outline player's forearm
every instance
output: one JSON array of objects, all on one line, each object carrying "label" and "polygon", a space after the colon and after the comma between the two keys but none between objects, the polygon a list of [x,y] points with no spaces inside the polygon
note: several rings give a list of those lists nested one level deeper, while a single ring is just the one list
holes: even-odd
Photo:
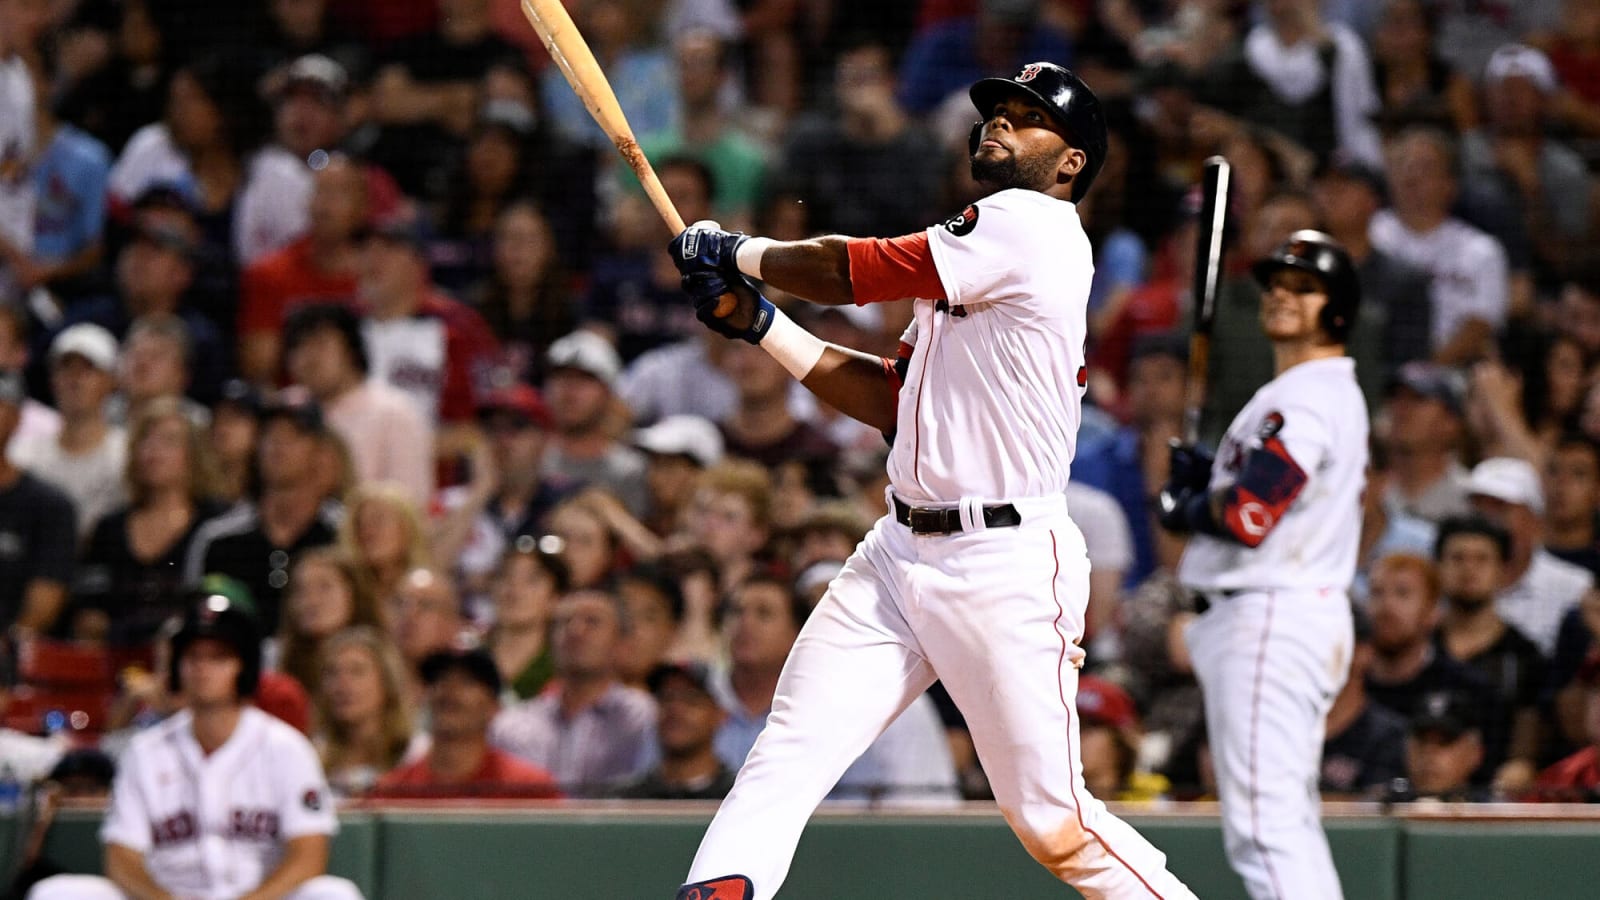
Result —
[{"label": "player's forearm", "polygon": [[896,423],[896,385],[886,376],[884,359],[835,345],[830,344],[809,374],[802,380],[802,384],[821,400],[840,412],[885,434],[893,433]]},{"label": "player's forearm", "polygon": [[787,292],[819,304],[833,306],[854,304],[854,293],[850,277],[850,261],[846,238],[835,236],[826,236],[803,241],[777,242],[755,239],[740,249],[737,261],[742,272]]},{"label": "player's forearm", "polygon": [[328,852],[328,837],[321,835],[311,835],[291,839],[287,842],[285,854],[279,866],[270,873],[255,890],[243,896],[240,900],[275,900],[286,896],[302,884],[326,872]]},{"label": "player's forearm", "polygon": [[117,844],[107,844],[104,855],[104,868],[106,877],[133,900],[171,900],[172,895],[155,882],[144,863],[143,855],[133,849]]}]

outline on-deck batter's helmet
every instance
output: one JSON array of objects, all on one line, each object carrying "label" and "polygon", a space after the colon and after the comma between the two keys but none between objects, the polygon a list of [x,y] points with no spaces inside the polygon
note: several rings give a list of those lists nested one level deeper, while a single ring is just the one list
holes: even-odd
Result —
[{"label": "on-deck batter's helmet", "polygon": [[1316,274],[1323,279],[1328,299],[1320,315],[1320,325],[1333,341],[1344,344],[1356,321],[1360,302],[1360,287],[1354,264],[1345,249],[1327,233],[1307,229],[1295,232],[1271,254],[1253,264],[1252,272],[1258,283],[1265,289],[1273,273],[1285,268],[1292,268]]},{"label": "on-deck batter's helmet", "polygon": [[1105,162],[1108,143],[1106,117],[1100,101],[1088,86],[1069,69],[1049,62],[1033,62],[1025,65],[1011,78],[994,77],[981,79],[970,86],[969,95],[984,120],[975,125],[969,137],[969,155],[976,152],[984,123],[990,117],[997,102],[1005,96],[1020,90],[1030,95],[1054,113],[1071,146],[1084,152],[1086,159],[1083,167],[1073,179],[1071,199],[1076,202],[1084,196]]},{"label": "on-deck batter's helmet", "polygon": [[255,694],[261,663],[261,634],[254,615],[239,603],[221,594],[199,589],[185,591],[185,612],[181,627],[172,639],[169,670],[169,689],[175,694],[180,693],[179,667],[182,656],[194,641],[204,638],[216,639],[231,647],[239,657],[241,666],[236,686],[239,699],[248,698]]}]

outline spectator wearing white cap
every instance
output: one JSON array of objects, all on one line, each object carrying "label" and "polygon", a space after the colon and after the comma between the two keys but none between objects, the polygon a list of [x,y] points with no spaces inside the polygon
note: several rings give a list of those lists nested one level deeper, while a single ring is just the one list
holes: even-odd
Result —
[{"label": "spectator wearing white cap", "polygon": [[54,439],[39,440],[16,448],[13,458],[37,477],[58,487],[72,499],[77,512],[77,526],[80,539],[88,534],[102,515],[126,501],[122,476],[126,465],[126,437],[123,429],[113,426],[108,419],[107,402],[116,389],[120,347],[110,332],[95,324],[81,323],[62,330],[51,342],[48,357],[51,387],[63,425]]},{"label": "spectator wearing white cap", "polygon": [[723,439],[715,425],[702,417],[691,415],[674,415],[634,432],[632,443],[646,454],[647,464],[645,478],[649,496],[648,514],[643,521],[656,535],[665,538],[683,527],[682,517],[695,492],[700,473],[720,462],[724,451]]},{"label": "spectator wearing white cap", "polygon": [[1541,51],[1525,44],[1508,44],[1496,49],[1485,68],[1483,82],[1486,117],[1483,127],[1465,135],[1461,145],[1463,175],[1467,182],[1520,214],[1528,233],[1539,237],[1531,244],[1537,260],[1556,265],[1581,250],[1589,233],[1594,205],[1600,201],[1600,190],[1579,153],[1549,136],[1554,100],[1561,87],[1549,58]]},{"label": "spectator wearing white cap", "polygon": [[543,388],[553,421],[553,433],[542,463],[543,474],[551,478],[606,489],[616,496],[635,518],[644,515],[648,507],[644,455],[615,437],[616,386],[622,363],[611,343],[595,332],[579,329],[554,342],[547,353],[548,371]]},{"label": "spectator wearing white cap", "polygon": [[1496,598],[1496,608],[1503,619],[1529,637],[1547,660],[1554,655],[1557,635],[1564,615],[1595,589],[1594,576],[1583,568],[1555,557],[1543,545],[1541,536],[1544,501],[1540,477],[1534,466],[1524,460],[1501,456],[1480,462],[1472,471],[1467,486],[1474,510],[1508,532],[1512,542],[1504,570],[1503,585]]}]

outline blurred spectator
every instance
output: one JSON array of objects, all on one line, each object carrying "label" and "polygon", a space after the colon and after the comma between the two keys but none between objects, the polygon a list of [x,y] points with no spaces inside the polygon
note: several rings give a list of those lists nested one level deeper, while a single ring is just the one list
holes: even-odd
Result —
[{"label": "blurred spectator", "polygon": [[1496,49],[1527,34],[1547,33],[1559,20],[1562,0],[1437,0],[1430,4],[1438,22],[1434,45],[1449,63],[1476,80],[1480,79],[1488,61]]},{"label": "blurred spectator", "polygon": [[[671,55],[655,42],[654,22],[644,21],[645,8],[619,0],[589,0],[573,9],[573,16],[614,90],[621,109],[636,134],[652,134],[665,130],[680,113]],[[556,67],[546,67],[541,82],[543,109],[564,137],[609,151],[610,142]]]},{"label": "blurred spectator", "polygon": [[773,497],[773,488],[769,472],[763,467],[747,460],[729,459],[709,469],[702,475],[688,514],[688,532],[710,557],[718,573],[721,593],[726,593],[742,583],[758,569],[758,558],[770,537]]},{"label": "blurred spectator", "polygon": [[1490,691],[1476,699],[1487,707],[1484,717],[1484,758],[1478,781],[1492,780],[1495,788],[1513,792],[1529,786],[1534,778],[1542,738],[1538,704],[1545,677],[1545,663],[1537,647],[1496,611],[1495,594],[1511,549],[1511,540],[1504,530],[1484,519],[1449,519],[1440,526],[1436,553],[1440,590],[1445,605],[1436,638],[1441,651],[1485,675]]},{"label": "blurred spectator", "polygon": [[[706,337],[705,329],[696,321],[692,307],[684,304],[680,277],[669,256],[659,251],[659,218],[641,198],[630,193],[620,197],[612,214],[611,235],[614,252],[594,261],[588,293],[582,301],[580,319],[589,327],[610,335],[622,361],[632,362],[646,352],[680,341],[700,341]],[[661,184],[686,222],[712,219],[717,182],[709,166],[696,158],[680,155],[659,160],[656,167]],[[645,419],[667,413],[636,407],[635,414]]]},{"label": "blurred spectator", "polygon": [[903,234],[920,230],[939,217],[937,186],[944,165],[941,155],[925,149],[934,144],[932,135],[897,102],[893,52],[877,37],[863,36],[841,46],[832,71],[832,104],[797,121],[788,131],[775,188],[796,196],[807,205],[810,224],[819,232],[863,236]]},{"label": "blurred spectator", "polygon": [[122,478],[126,466],[127,448],[125,431],[107,421],[107,402],[115,388],[119,357],[117,340],[98,325],[83,323],[63,330],[51,341],[49,355],[51,389],[63,424],[56,438],[15,448],[10,452],[24,469],[64,491],[74,502],[79,539],[87,536],[102,516],[125,501]]},{"label": "blurred spectator", "polygon": [[902,58],[898,80],[900,101],[913,115],[927,114],[957,92],[965,103],[967,87],[980,78],[1016,70],[1031,60],[1072,60],[1072,52],[1066,35],[1040,18],[1040,0],[978,0],[976,15],[951,18],[922,27],[913,37]]},{"label": "blurred spectator", "polygon": [[309,54],[294,60],[280,70],[269,74],[264,83],[263,92],[273,105],[273,133],[276,147],[307,166],[311,173],[323,168],[346,137],[349,76],[344,66],[322,54]]},{"label": "blurred spectator", "polygon": [[369,365],[359,319],[351,309],[341,304],[314,304],[301,307],[288,316],[283,333],[285,367],[291,383],[304,386],[324,412],[329,427],[343,439],[351,454],[357,480],[364,482],[387,482],[399,486],[418,509],[431,503],[434,481],[434,435],[432,426],[404,391],[369,376]]},{"label": "blurred spectator", "polygon": [[643,691],[619,683],[615,666],[617,646],[631,629],[621,599],[597,590],[579,590],[563,598],[557,606],[553,634],[556,681],[538,697],[510,706],[497,716],[490,732],[493,744],[521,758],[548,769],[565,792],[575,796],[596,796],[643,774],[657,715],[654,701]]},{"label": "blurred spectator", "polygon": [[1375,652],[1371,620],[1357,609],[1354,616],[1355,637],[1349,673],[1327,716],[1319,783],[1322,794],[1346,797],[1372,797],[1384,790],[1394,779],[1403,777],[1405,770],[1404,752],[1407,723],[1405,716],[1369,699],[1366,691],[1367,675]]},{"label": "blurred spectator", "polygon": [[612,432],[614,392],[621,365],[616,352],[603,336],[580,329],[552,343],[548,356],[549,372],[543,385],[555,428],[540,467],[546,476],[578,484],[605,488],[615,494],[635,517],[646,513],[646,490],[644,480],[644,457],[640,452],[616,439]]},{"label": "blurred spectator", "polygon": [[367,40],[359,40],[344,32],[330,11],[328,0],[270,0],[265,4],[268,21],[265,32],[256,38],[258,48],[273,62],[289,63],[314,54],[333,61],[346,71],[361,73],[369,62],[370,48],[378,42],[374,36],[362,35]]},{"label": "blurred spectator", "polygon": [[275,631],[280,627],[281,596],[289,581],[289,563],[302,550],[334,543],[342,508],[325,498],[326,474],[314,463],[326,428],[320,410],[307,398],[286,392],[261,410],[256,459],[256,489],[253,495],[220,516],[203,524],[192,539],[184,567],[184,580],[195,581],[203,574],[220,573],[234,577],[247,587],[255,601],[264,630]]},{"label": "blurred spectator", "polygon": [[793,548],[788,560],[790,570],[799,573],[820,562],[845,563],[873,526],[873,521],[863,516],[853,504],[840,500],[817,504],[794,529]]},{"label": "blurred spectator", "polygon": [[208,445],[217,470],[214,490],[216,499],[225,506],[243,500],[253,491],[257,439],[260,431],[261,397],[255,388],[242,380],[232,379],[222,385],[216,405],[212,408],[208,439]]},{"label": "blurred spectator", "polygon": [[46,25],[40,4],[9,2],[0,7],[0,302],[16,302],[25,294],[25,276],[32,266],[35,214],[37,194],[28,170],[42,143],[36,133],[34,73],[38,42]]},{"label": "blurred spectator", "polygon": [[[785,581],[760,573],[746,579],[729,593],[721,618],[728,649],[729,668],[711,686],[729,716],[713,740],[716,753],[729,768],[740,768],[771,713],[779,675],[809,610],[805,602]],[[949,743],[932,700],[925,694],[917,696],[841,777],[828,797],[830,801],[938,808],[958,801],[955,766]]]},{"label": "blurred spectator", "polygon": [[1080,748],[1085,786],[1094,797],[1106,800],[1116,799],[1128,788],[1136,760],[1136,751],[1141,734],[1137,711],[1131,698],[1123,689],[1114,683],[1092,675],[1080,675],[1076,703],[1079,712]]},{"label": "blurred spectator", "polygon": [[1379,137],[1371,118],[1381,105],[1365,45],[1357,34],[1341,23],[1324,21],[1316,0],[1272,0],[1264,4],[1264,19],[1247,32],[1234,51],[1223,57],[1209,73],[1204,94],[1214,106],[1261,126],[1275,129],[1322,158],[1338,150],[1350,158],[1377,165],[1381,160]]},{"label": "blurred spectator", "polygon": [[1450,692],[1433,692],[1423,697],[1416,713],[1411,720],[1406,743],[1407,780],[1390,793],[1390,800],[1432,799],[1456,802],[1487,801],[1491,795],[1471,780],[1484,758],[1484,739],[1476,708],[1477,701],[1469,695]]},{"label": "blurred spectator", "polygon": [[1555,308],[1555,320],[1561,323],[1561,331],[1577,343],[1582,351],[1586,366],[1600,358],[1600,266],[1591,266],[1588,270],[1576,274],[1561,285]]},{"label": "blurred spectator", "polygon": [[1579,433],[1567,433],[1558,439],[1545,461],[1543,473],[1543,493],[1547,500],[1543,523],[1543,541],[1546,551],[1557,558],[1588,570],[1592,576],[1600,575],[1600,443]]},{"label": "blurred spectator", "polygon": [[401,216],[378,224],[365,235],[360,256],[359,294],[365,315],[363,329],[372,375],[407,393],[427,419],[448,425],[472,419],[478,400],[496,383],[500,357],[499,343],[477,312],[438,291],[430,280],[423,252],[423,225],[418,219]]},{"label": "blurred spectator", "polygon": [[357,625],[329,636],[322,646],[317,663],[320,672],[314,694],[316,722],[315,742],[333,790],[341,796],[364,794],[386,773],[398,765],[414,742],[412,709],[406,698],[405,667],[393,645],[378,628]]},{"label": "blurred spectator", "polygon": [[570,587],[567,565],[559,555],[543,549],[537,539],[529,535],[521,535],[508,544],[492,583],[494,620],[486,638],[486,645],[507,687],[516,698],[526,700],[537,696],[555,676],[555,661],[551,640],[552,622],[557,604]]},{"label": "blurred spectator", "polygon": [[162,117],[176,55],[171,40],[165,35],[147,0],[131,0],[111,7],[104,21],[96,21],[93,4],[82,4],[78,12],[87,14],[70,20],[62,26],[59,61],[61,118],[77,125],[104,142],[114,154],[120,152],[134,131]]},{"label": "blurred spectator", "polygon": [[716,426],[704,418],[685,414],[665,417],[652,425],[634,432],[633,444],[645,453],[647,462],[645,477],[649,498],[649,514],[644,521],[658,537],[667,538],[685,527],[685,517],[701,474],[721,461],[724,451],[723,438]]},{"label": "blurred spectator", "polygon": [[[723,223],[747,223],[763,193],[769,151],[743,124],[749,117],[728,102],[735,70],[731,57],[734,48],[711,30],[697,29],[672,36],[680,111],[669,131],[641,135],[640,146],[651,160],[686,154],[704,162],[713,173],[717,191],[710,204]],[[637,191],[637,179],[630,173],[622,174],[627,191]]]},{"label": "blurred spectator", "polygon": [[559,254],[549,219],[541,208],[529,200],[513,200],[500,211],[494,222],[490,252],[491,271],[466,294],[467,301],[481,313],[490,329],[503,343],[506,365],[513,382],[542,382],[549,343],[572,330],[576,322],[568,285],[567,261]]},{"label": "blurred spectator", "polygon": [[703,665],[664,663],[650,671],[647,683],[659,710],[656,731],[661,762],[637,780],[618,790],[619,796],[634,799],[677,800],[708,800],[724,798],[733,785],[736,771],[719,758],[713,748],[713,739],[727,715],[712,693],[709,673]]},{"label": "blurred spectator", "polygon": [[1381,436],[1390,471],[1384,504],[1393,510],[1434,523],[1469,511],[1467,485],[1469,474],[1457,456],[1465,435],[1465,381],[1453,370],[1421,361],[1404,364],[1397,372],[1381,417],[1387,420],[1387,430]]},{"label": "blurred spectator", "polygon": [[383,616],[374,596],[362,583],[354,560],[344,551],[331,547],[316,547],[300,553],[293,562],[282,622],[277,637],[277,668],[299,681],[310,695],[318,696],[323,672],[324,648],[335,634],[352,627],[381,629]]},{"label": "blurred spectator", "polygon": [[241,276],[241,306],[238,320],[240,374],[257,385],[275,386],[280,376],[281,332],[286,315],[304,303],[351,300],[356,295],[360,250],[354,236],[368,218],[369,178],[356,162],[338,152],[313,176],[309,226],[304,236],[245,268]]},{"label": "blurred spectator", "polygon": [[69,122],[61,121],[49,78],[37,78],[34,110],[37,153],[30,171],[36,201],[32,250],[14,275],[20,276],[21,287],[30,291],[34,286],[46,286],[64,306],[87,293],[95,281],[102,258],[104,229],[107,211],[106,193],[111,161],[110,152],[102,142]]},{"label": "blurred spectator", "polygon": [[1521,459],[1497,458],[1483,461],[1473,468],[1468,487],[1474,509],[1509,535],[1510,545],[1504,557],[1495,605],[1499,615],[1534,642],[1543,657],[1551,658],[1562,618],[1588,593],[1595,589],[1595,577],[1585,569],[1557,558],[1542,546],[1543,491],[1536,468]]},{"label": "blurred spectator", "polygon": [[356,572],[365,589],[373,594],[380,605],[388,602],[394,595],[401,580],[408,572],[430,565],[430,553],[421,515],[406,491],[397,484],[379,482],[362,482],[345,499],[345,515],[339,529],[339,544],[354,562]]},{"label": "blurred spectator", "polygon": [[495,663],[481,648],[439,650],[424,660],[420,669],[427,688],[427,719],[431,743],[426,755],[381,777],[371,793],[377,797],[479,798],[488,797],[551,798],[562,796],[549,771],[490,745],[491,723],[497,722],[502,684]]},{"label": "blurred spectator", "polygon": [[626,685],[643,688],[655,693],[649,682],[650,674],[668,661],[685,614],[685,603],[681,589],[668,571],[652,563],[644,563],[618,573],[612,585],[628,611],[629,630],[618,649],[617,666],[619,679]]},{"label": "blurred spectator", "polygon": [[1363,304],[1351,338],[1363,353],[1357,364],[1369,408],[1376,408],[1381,400],[1377,392],[1390,382],[1395,371],[1406,362],[1427,358],[1431,333],[1428,274],[1373,246],[1369,233],[1372,218],[1387,204],[1388,189],[1380,170],[1358,163],[1337,161],[1320,172],[1314,184],[1314,196],[1324,229],[1344,246],[1356,264]]},{"label": "blurred spectator", "polygon": [[[215,472],[203,430],[188,417],[177,398],[163,397],[145,404],[130,424],[128,456],[124,476],[129,502],[99,520],[84,546],[73,592],[74,616],[103,617],[103,636],[114,644],[136,645],[151,641],[165,620],[183,611],[173,605],[182,581],[184,560],[202,524],[224,510],[211,495]],[[73,632],[86,637],[89,622],[74,622]]]},{"label": "blurred spectator", "polygon": [[1436,535],[1436,527],[1434,523],[1415,516],[1388,503],[1392,471],[1387,449],[1382,442],[1369,439],[1369,462],[1367,470],[1367,483],[1361,498],[1362,506],[1356,575],[1350,591],[1351,598],[1359,609],[1365,609],[1370,589],[1370,570],[1377,561],[1394,554],[1404,554],[1428,558],[1432,556]]},{"label": "blurred spectator", "polygon": [[1592,208],[1600,201],[1600,190],[1580,154],[1550,135],[1550,108],[1559,87],[1551,62],[1542,52],[1523,44],[1508,44],[1494,51],[1484,72],[1485,128],[1464,134],[1461,144],[1462,178],[1519,216],[1529,234],[1538,236],[1532,243],[1536,264],[1542,264],[1543,271],[1558,271],[1594,252]]},{"label": "blurred spectator", "polygon": [[1559,25],[1544,44],[1563,89],[1555,105],[1556,117],[1575,130],[1590,137],[1600,133],[1600,12],[1587,0],[1565,0]]},{"label": "blurred spectator", "polygon": [[[1126,393],[1129,423],[1111,434],[1082,437],[1073,465],[1073,481],[1100,489],[1116,499],[1128,523],[1134,558],[1124,571],[1123,587],[1131,589],[1152,574],[1163,561],[1159,547],[1172,541],[1164,530],[1155,528],[1149,499],[1167,478],[1168,442],[1182,433],[1188,353],[1187,342],[1175,333],[1147,335],[1133,343]],[[1176,552],[1164,564],[1175,566]]]},{"label": "blurred spectator", "polygon": [[1584,734],[1588,743],[1572,754],[1558,761],[1540,773],[1535,784],[1535,799],[1595,802],[1600,796],[1600,656],[1591,656],[1577,675],[1576,684],[1581,686]]},{"label": "blurred spectator", "polygon": [[479,107],[481,79],[497,63],[520,60],[521,52],[492,32],[487,14],[488,0],[442,0],[435,30],[395,44],[380,61],[371,86],[371,108],[373,119],[384,128],[372,152],[373,159],[391,173],[409,196],[423,195],[472,123]]},{"label": "blurred spectator", "polygon": [[1463,71],[1445,60],[1436,48],[1437,6],[1420,0],[1388,0],[1383,5],[1382,16],[1371,36],[1373,73],[1379,95],[1378,124],[1389,132],[1414,124],[1426,125],[1464,134],[1477,126],[1480,116],[1473,85],[1477,72],[1469,78]]},{"label": "blurred spectator", "polygon": [[721,364],[738,391],[737,405],[730,415],[718,423],[728,455],[748,459],[773,469],[790,462],[809,463],[813,461],[834,459],[840,451],[836,444],[812,423],[797,419],[790,410],[788,399],[792,380],[781,364],[760,347],[742,342],[732,342],[725,352]]},{"label": "blurred spectator", "polygon": [[557,540],[558,554],[568,567],[571,587],[575,589],[598,589],[606,586],[622,562],[620,536],[611,525],[603,508],[595,502],[598,492],[586,493],[562,502],[552,511],[546,521],[549,531]]},{"label": "blurred spectator", "polygon": [[720,336],[701,328],[701,333],[643,353],[629,364],[618,380],[617,394],[630,410],[636,422],[651,423],[674,415],[691,415],[711,421],[720,421],[732,414],[737,404],[737,390],[720,364],[732,344]]},{"label": "blurred spectator", "polygon": [[1098,654],[1107,655],[1119,652],[1116,646],[1122,587],[1133,564],[1133,548],[1129,523],[1116,499],[1105,491],[1070,480],[1064,493],[1069,511],[1074,521],[1084,523],[1086,549],[1091,566],[1084,638],[1093,642]]},{"label": "blurred spectator", "polygon": [[1467,418],[1482,457],[1508,456],[1532,460],[1545,460],[1559,435],[1578,422],[1589,378],[1580,346],[1569,336],[1536,328],[1512,327],[1501,341],[1500,359],[1484,361],[1473,366]]},{"label": "blurred spectator", "polygon": [[129,326],[122,350],[119,377],[120,393],[110,401],[117,421],[125,424],[136,418],[145,406],[158,399],[176,400],[185,414],[196,423],[209,422],[208,408],[184,396],[193,382],[191,367],[194,361],[194,350],[188,327],[179,316],[161,313],[139,317]]},{"label": "blurred spectator", "polygon": [[1369,230],[1373,246],[1431,274],[1432,357],[1439,362],[1459,365],[1487,356],[1492,334],[1503,325],[1508,315],[1518,312],[1512,304],[1506,250],[1492,237],[1451,214],[1458,192],[1457,144],[1447,133],[1418,125],[1403,130],[1387,147],[1387,171],[1392,206],[1373,215]]},{"label": "blurred spectator", "polygon": [[[17,624],[27,629],[40,630],[51,628],[66,604],[68,586],[72,580],[76,541],[73,503],[63,492],[12,463],[8,453],[0,453],[0,564],[0,620],[8,629]],[[25,392],[21,372],[0,370],[0,449],[8,449],[17,426]]]},{"label": "blurred spectator", "polygon": [[466,135],[465,146],[448,175],[448,189],[441,192],[438,234],[429,242],[428,255],[434,277],[445,289],[460,290],[490,273],[493,262],[494,233],[499,215],[515,201],[533,194],[532,182],[539,164],[531,158],[534,145],[531,141],[536,120],[534,111],[516,100],[498,99],[485,102],[471,131]]},{"label": "blurred spectator", "polygon": [[1439,582],[1436,570],[1428,559],[1408,554],[1396,554],[1378,560],[1371,569],[1371,589],[1367,609],[1372,625],[1372,655],[1365,672],[1365,692],[1368,698],[1402,716],[1410,718],[1426,694],[1437,691],[1462,691],[1484,699],[1489,689],[1486,678],[1438,649],[1433,638],[1442,615],[1439,603]]},{"label": "blurred spectator", "polygon": [[450,580],[429,569],[416,569],[406,574],[395,594],[385,605],[387,623],[393,634],[395,644],[407,666],[409,696],[415,698],[420,693],[417,689],[421,662],[436,651],[450,648],[468,627],[457,594]]},{"label": "blurred spectator", "polygon": [[[29,314],[22,305],[0,301],[0,371],[26,373],[30,362],[29,332],[30,328]],[[52,408],[31,397],[23,396],[20,419],[13,434],[10,450],[13,464],[21,464],[15,454],[23,448],[37,444],[46,445],[57,438],[61,425],[60,415]]]}]

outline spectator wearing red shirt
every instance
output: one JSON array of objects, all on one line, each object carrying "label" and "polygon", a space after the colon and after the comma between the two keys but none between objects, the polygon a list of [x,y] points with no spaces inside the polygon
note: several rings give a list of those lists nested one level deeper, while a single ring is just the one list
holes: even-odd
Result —
[{"label": "spectator wearing red shirt", "polygon": [[1593,651],[1578,674],[1578,680],[1584,687],[1584,724],[1590,744],[1555,763],[1541,772],[1537,779],[1534,792],[1537,798],[1547,800],[1590,801],[1600,800],[1600,651]]},{"label": "spectator wearing red shirt", "polygon": [[502,680],[492,657],[480,647],[443,649],[429,656],[421,666],[430,721],[431,746],[424,757],[391,771],[377,782],[371,796],[414,798],[556,798],[560,796],[550,772],[488,745],[488,726],[498,711]]},{"label": "spectator wearing red shirt", "polygon": [[362,235],[358,291],[359,307],[364,314],[363,331],[373,376],[407,393],[427,418],[439,424],[462,423],[473,419],[479,401],[494,387],[502,357],[498,341],[478,312],[440,292],[432,282],[423,252],[424,228],[415,216],[398,216],[382,221]]}]

